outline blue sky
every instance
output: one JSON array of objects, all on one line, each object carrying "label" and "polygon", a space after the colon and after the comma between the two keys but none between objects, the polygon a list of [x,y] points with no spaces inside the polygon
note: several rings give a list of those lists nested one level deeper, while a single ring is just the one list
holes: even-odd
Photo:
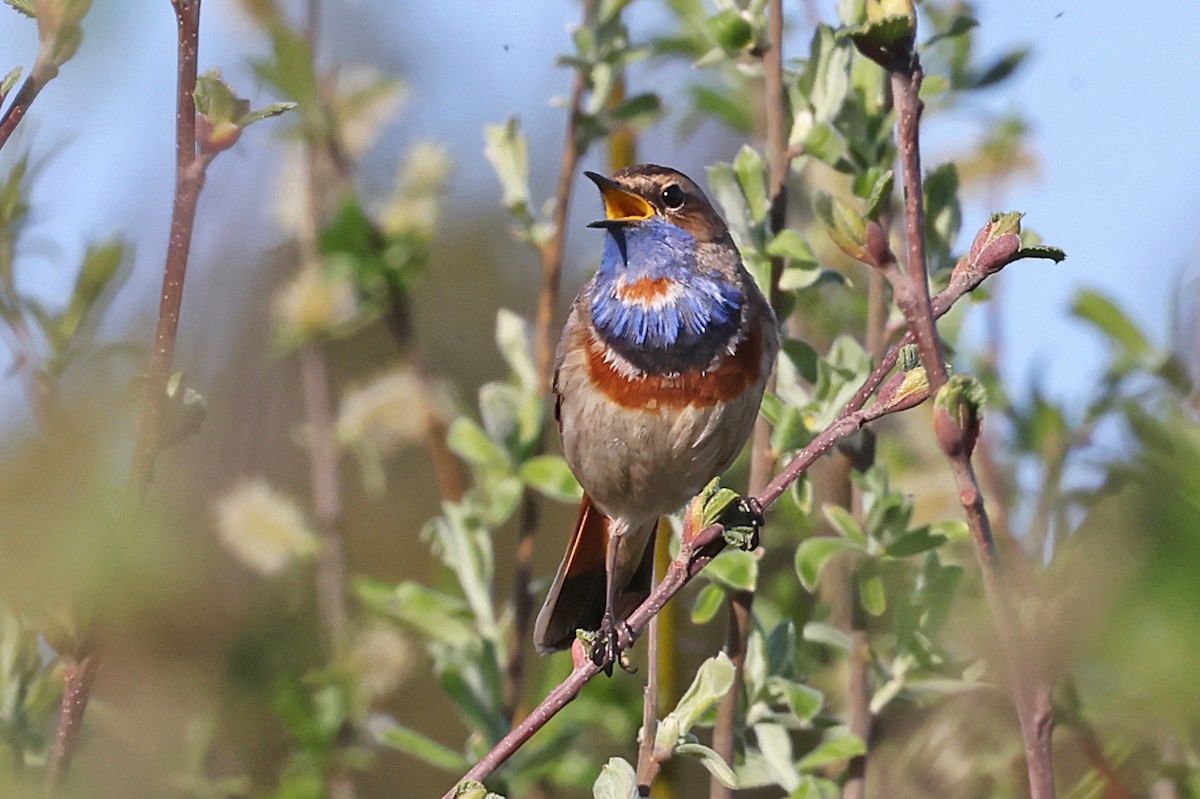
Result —
[{"label": "blue sky", "polygon": [[[1016,80],[981,101],[979,111],[1020,111],[1030,119],[1041,172],[1037,179],[1010,192],[1005,205],[1027,212],[1026,222],[1070,255],[1064,265],[1022,264],[1006,272],[1004,320],[1010,377],[1022,383],[1036,373],[1053,392],[1069,396],[1092,381],[1099,354],[1097,339],[1066,316],[1071,297],[1082,286],[1099,286],[1119,299],[1161,342],[1167,333],[1167,310],[1187,275],[1196,276],[1200,204],[1200,104],[1194,100],[1199,67],[1190,54],[1200,28],[1200,10],[1185,2],[1089,3],[1073,0],[989,0],[980,4],[980,44],[984,55],[1027,43],[1035,55]],[[35,232],[43,238],[24,264],[25,289],[51,303],[63,302],[85,241],[120,231],[136,244],[135,274],[105,328],[117,334],[139,318],[148,343],[169,219],[173,156],[174,26],[168,2],[95,4],[80,55],[44,93],[26,122],[36,134],[35,154],[50,154],[35,193]],[[546,101],[565,92],[569,76],[552,61],[569,47],[567,28],[578,7],[563,0],[533,6],[525,0],[468,0],[456,3],[331,2],[324,13],[329,41],[354,42],[336,55],[344,64],[371,63],[405,74],[411,95],[392,146],[371,155],[364,180],[386,182],[405,138],[433,137],[451,146],[456,163],[452,205],[497,203],[499,193],[482,153],[482,125],[517,114],[531,133],[535,190],[545,197],[555,178],[563,112]],[[268,122],[253,130],[214,166],[201,206],[188,302],[240,302],[227,289],[275,238],[269,228],[270,172],[276,164]],[[257,92],[243,59],[263,46],[238,18],[233,0],[206,0],[200,68],[219,66],[242,91]],[[680,146],[672,130],[658,130],[643,138],[642,158],[678,166],[698,176],[709,152],[694,144]],[[0,48],[10,63],[30,64],[37,43],[32,24],[0,8]],[[570,244],[577,265],[566,291],[577,285],[596,245],[583,226],[594,209],[583,194],[573,210]],[[249,220],[260,230],[249,252],[220,234]],[[931,134],[926,164],[937,163],[939,146],[953,148],[956,127]],[[199,345],[221,346],[219,325],[184,329]],[[963,228],[978,226],[985,209],[973,208]],[[0,402],[19,400],[9,385]],[[821,3],[822,15],[833,19],[832,3]]]}]

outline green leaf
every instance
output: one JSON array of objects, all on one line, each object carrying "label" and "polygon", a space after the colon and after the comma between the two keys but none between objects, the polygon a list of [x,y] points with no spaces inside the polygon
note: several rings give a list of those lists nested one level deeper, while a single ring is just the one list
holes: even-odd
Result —
[{"label": "green leaf", "polygon": [[65,346],[76,335],[92,308],[116,275],[123,262],[126,246],[123,241],[114,240],[97,245],[89,245],[85,253],[68,306],[57,325],[61,343]]},{"label": "green leaf", "polygon": [[758,559],[748,551],[726,549],[714,559],[705,569],[704,574],[710,579],[732,590],[754,591],[757,586],[758,574]]},{"label": "green leaf", "polygon": [[826,519],[840,535],[852,541],[861,548],[865,548],[867,543],[866,534],[859,523],[845,507],[832,503],[824,503],[821,510]]},{"label": "green leaf", "polygon": [[707,119],[716,118],[734,130],[744,133],[752,132],[754,125],[754,116],[746,106],[743,98],[726,96],[726,94],[701,85],[694,85],[688,89],[694,106],[700,117]]},{"label": "green leaf", "polygon": [[704,713],[716,704],[732,687],[736,671],[732,661],[722,652],[701,664],[692,683],[676,707],[660,723],[654,743],[661,748],[672,749],[680,743]]},{"label": "green leaf", "polygon": [[794,266],[801,264],[817,266],[818,262],[814,253],[802,234],[793,228],[785,228],[772,238],[766,248],[767,253],[772,256],[788,258]]},{"label": "green leaf", "polygon": [[781,724],[762,723],[753,725],[753,729],[759,750],[775,778],[778,785],[788,792],[793,791],[799,784],[801,775],[797,772],[793,759],[793,752],[788,730]]},{"label": "green leaf", "polygon": [[881,575],[875,570],[868,570],[864,569],[859,572],[857,579],[860,603],[866,612],[874,616],[880,616],[886,611],[887,601],[884,583]]},{"label": "green leaf", "polygon": [[767,687],[773,699],[786,705],[789,711],[803,722],[811,721],[822,708],[824,700],[823,694],[818,690],[798,682],[790,680],[778,675],[771,675],[767,680]]},{"label": "green leaf", "polygon": [[1029,48],[1021,47],[1013,50],[997,59],[987,68],[971,81],[970,85],[963,88],[978,89],[988,88],[1009,78],[1027,59],[1031,52]]},{"label": "green leaf", "polygon": [[859,261],[867,261],[868,257],[865,244],[866,236],[866,224],[864,219],[847,203],[839,197],[834,197],[826,192],[818,192],[814,202],[814,210],[824,224],[831,239],[845,254]]},{"label": "green leaf", "polygon": [[613,119],[622,121],[636,126],[649,124],[662,113],[661,101],[655,93],[642,93],[628,98],[622,101],[609,111],[609,116]]},{"label": "green leaf", "polygon": [[692,624],[703,625],[712,620],[724,603],[726,592],[722,587],[713,583],[708,583],[702,587],[697,594],[692,606],[691,615]]},{"label": "green leaf", "polygon": [[295,109],[298,105],[296,102],[282,102],[268,105],[245,114],[235,121],[237,126],[243,128],[265,119],[282,115]]},{"label": "green leaf", "polygon": [[753,28],[737,9],[729,8],[709,18],[704,22],[711,40],[728,53],[739,53],[752,42],[754,34]]},{"label": "green leaf", "polygon": [[782,350],[795,367],[800,376],[805,380],[811,383],[817,382],[819,355],[813,347],[803,340],[794,338],[788,338],[783,342]]},{"label": "green leaf", "polygon": [[410,728],[391,722],[386,728],[377,733],[378,740],[385,745],[403,752],[431,765],[449,771],[461,772],[470,767],[470,762],[464,755],[445,746]]},{"label": "green leaf", "polygon": [[866,753],[866,746],[858,736],[843,732],[842,734],[824,742],[806,755],[797,764],[797,768],[802,771],[811,772],[833,763],[849,759]]},{"label": "green leaf", "polygon": [[1014,259],[1030,258],[1051,260],[1057,263],[1061,262],[1067,258],[1066,254],[1063,249],[1049,245],[1036,244],[1032,245],[1023,246],[1014,254]]},{"label": "green leaf", "polygon": [[[473,780],[466,780],[456,786],[454,790],[454,799],[504,799],[502,795],[487,791],[486,787],[480,782]],[[278,799],[290,799],[290,797],[278,797]]]},{"label": "green leaf", "polygon": [[36,16],[33,0],[5,0],[6,4],[20,13],[32,19]]},{"label": "green leaf", "polygon": [[0,101],[9,94],[16,85],[20,78],[22,73],[22,68],[18,66],[9,71],[0,81]]},{"label": "green leaf", "polygon": [[748,145],[742,145],[733,162],[733,169],[749,210],[752,219],[757,222],[765,220],[769,210],[769,199],[767,187],[765,165],[760,154]]},{"label": "green leaf", "polygon": [[612,757],[602,768],[593,786],[593,799],[638,799],[637,776],[632,766],[622,758]]},{"label": "green leaf", "polygon": [[738,780],[730,766],[713,750],[701,744],[692,742],[686,742],[674,746],[674,753],[699,760],[702,764],[716,780],[729,789],[734,790],[738,789]]},{"label": "green leaf", "polygon": [[1145,355],[1150,351],[1150,345],[1138,326],[1110,299],[1093,290],[1082,290],[1076,297],[1071,307],[1071,311],[1074,316],[1090,324],[1126,353],[1136,356]]},{"label": "green leaf", "polygon": [[811,155],[823,163],[836,169],[848,151],[848,143],[839,130],[832,125],[824,122],[816,122],[804,138],[802,145],[804,153]]},{"label": "green leaf", "polygon": [[503,189],[503,204],[512,211],[525,210],[530,206],[528,141],[521,132],[517,117],[511,117],[503,124],[486,125],[484,129],[485,143],[484,155],[492,165]]},{"label": "green leaf", "polygon": [[355,592],[360,601],[375,613],[394,619],[410,627],[431,640],[454,646],[462,646],[478,638],[477,631],[470,621],[469,608],[461,599],[426,587],[414,581],[405,581],[394,587],[372,581],[360,579],[355,582]]},{"label": "green leaf", "polygon": [[827,28],[823,28],[818,35],[819,44],[821,50],[812,80],[809,98],[818,126],[831,122],[837,117],[845,102],[850,86],[850,72],[851,50],[847,43],[826,34]]},{"label": "green leaf", "polygon": [[818,536],[804,540],[797,549],[795,557],[795,567],[802,583],[807,590],[811,591],[815,589],[820,574],[825,565],[836,555],[846,552],[860,552],[864,549],[854,541],[847,538],[828,536]]},{"label": "green leaf", "polygon": [[495,338],[498,349],[523,388],[536,391],[538,387],[537,373],[533,360],[529,329],[526,321],[520,316],[502,307],[497,313]]},{"label": "green leaf", "polygon": [[853,641],[846,632],[830,625],[820,622],[807,622],[804,627],[802,633],[804,640],[836,648],[848,652],[852,649]]},{"label": "green leaf", "polygon": [[866,218],[877,219],[880,212],[887,210],[893,193],[895,176],[894,171],[889,169],[881,175],[872,187],[867,202]]},{"label": "green leaf", "polygon": [[576,502],[582,498],[583,491],[564,459],[559,456],[545,455],[532,457],[521,465],[519,472],[522,481],[528,486],[553,499],[564,502]]},{"label": "green leaf", "polygon": [[465,417],[459,417],[452,422],[447,435],[447,445],[451,450],[469,463],[480,466],[492,466],[508,462],[508,456],[497,444],[492,441],[477,423]]},{"label": "green leaf", "polygon": [[948,539],[944,536],[933,533],[929,527],[925,526],[904,534],[886,547],[886,553],[889,557],[902,558],[922,553],[940,546]]}]

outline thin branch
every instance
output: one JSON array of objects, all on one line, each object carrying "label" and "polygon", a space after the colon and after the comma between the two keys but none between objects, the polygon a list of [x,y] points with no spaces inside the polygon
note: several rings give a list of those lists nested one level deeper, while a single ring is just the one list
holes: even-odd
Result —
[{"label": "thin branch", "polygon": [[947,378],[944,356],[933,318],[929,293],[925,249],[925,223],[919,139],[919,124],[923,105],[919,98],[919,91],[923,76],[919,66],[915,64],[908,69],[892,71],[892,84],[897,116],[898,141],[904,190],[904,213],[907,247],[907,280],[905,290],[897,293],[895,298],[913,331],[932,385],[936,388],[945,383]]},{"label": "thin branch", "polygon": [[317,602],[323,632],[329,652],[336,657],[344,652],[348,623],[346,592],[347,581],[344,545],[340,531],[342,508],[338,447],[335,432],[335,418],[325,342],[309,342],[299,351],[306,421],[313,508],[320,545],[316,565]]},{"label": "thin branch", "polygon": [[421,353],[412,324],[411,298],[401,290],[392,290],[389,294],[385,318],[386,325],[399,351],[401,358],[416,375],[422,386],[423,395],[427,398],[425,432],[426,446],[442,500],[454,503],[460,502],[466,493],[458,461],[447,445],[446,440],[448,429],[444,413],[433,407],[432,400],[438,396],[437,377],[427,364]]},{"label": "thin branch", "polygon": [[[552,238],[539,248],[542,269],[533,346],[538,378],[538,391],[543,398],[549,395],[552,376],[555,339],[555,313],[560,289],[569,208],[575,175],[581,154],[579,146],[579,125],[587,84],[583,74],[577,70],[574,75],[557,185]],[[507,666],[503,689],[503,705],[507,719],[515,720],[523,686],[528,640],[533,618],[533,598],[530,591],[537,528],[541,513],[539,499],[527,488],[522,496],[514,573],[513,604],[513,622],[508,643]],[[586,22],[594,13],[595,0],[585,0],[583,13]],[[544,445],[539,440],[537,450]]]},{"label": "thin branch", "polygon": [[655,755],[655,738],[657,730],[659,655],[659,616],[652,617],[648,625],[648,640],[646,661],[647,677],[643,695],[643,714],[638,751],[636,773],[640,796],[651,796],[650,790],[661,768],[661,762]]},{"label": "thin branch", "polygon": [[[347,572],[345,547],[340,528],[343,511],[339,449],[336,434],[336,411],[331,384],[327,345],[324,340],[311,340],[302,347],[299,354],[307,435],[307,447],[313,508],[320,546],[316,563],[316,593],[322,631],[327,649],[334,659],[344,654],[349,624],[347,604]],[[330,186],[323,180],[326,157],[338,183],[348,180],[334,154],[332,135],[324,139],[311,139],[306,142],[305,213],[297,234],[302,269],[321,270],[318,241],[325,219]],[[317,68],[317,48],[320,0],[309,0],[304,28],[305,39],[310,44],[314,72]],[[342,778],[336,774],[333,783]]]},{"label": "thin branch", "polygon": [[0,119],[0,149],[4,146],[28,111],[33,102],[47,83],[57,75],[57,69],[39,59],[23,83],[17,94]]},{"label": "thin branch", "polygon": [[79,657],[65,657],[64,690],[54,741],[51,747],[45,780],[46,793],[53,795],[68,771],[75,751],[81,726],[100,661],[96,651]]},{"label": "thin branch", "polygon": [[[782,0],[769,0],[767,8],[768,24],[768,46],[763,56],[766,147],[768,162],[768,189],[770,201],[769,225],[772,233],[777,234],[786,227],[787,203],[786,181],[791,160],[788,148],[787,121],[783,73],[783,36],[784,20]],[[730,597],[726,650],[735,668],[734,687],[723,696],[718,705],[712,740],[713,748],[729,765],[734,761],[735,738],[734,734],[738,713],[746,648],[751,629],[754,594],[750,591],[736,591]],[[776,455],[771,446],[771,424],[761,415],[756,419],[752,440],[749,491],[752,495],[761,492],[777,467]],[[783,258],[776,256],[771,259],[767,295],[773,308],[780,308],[779,280],[783,270]],[[714,777],[710,779],[709,795],[713,799],[730,799],[733,791]],[[775,376],[771,374],[766,387],[767,392],[774,392]]]},{"label": "thin branch", "polygon": [[148,368],[144,400],[135,445],[133,483],[136,491],[144,494],[150,483],[159,446],[163,411],[176,342],[186,272],[198,201],[211,155],[197,152],[195,122],[196,113],[192,94],[196,84],[200,6],[202,0],[173,0],[178,27],[178,62],[176,116],[176,164],[175,197],[154,346]]},{"label": "thin branch", "polygon": [[20,375],[24,390],[39,427],[45,429],[55,403],[55,387],[46,372],[36,345],[23,317],[16,311],[10,316],[5,315],[6,324],[4,328],[14,363],[12,368]]},{"label": "thin branch", "polygon": [[[195,109],[192,93],[196,83],[200,5],[202,0],[172,0],[177,26],[176,167],[174,205],[155,342],[148,370],[145,396],[136,439],[132,483],[133,490],[142,495],[148,489],[158,448],[163,408],[173,357],[186,270],[198,199],[211,156],[198,154],[195,133]],[[46,785],[51,792],[60,785],[70,766],[100,659],[99,652],[91,650],[70,657],[64,679],[64,692],[46,777]],[[24,100],[28,81],[0,123],[0,147],[41,87],[33,88]],[[30,80],[40,73],[36,68]]]},{"label": "thin branch", "polygon": [[[1003,581],[994,537],[971,459],[972,443],[965,443],[961,429],[957,436],[939,434],[939,440],[949,460],[969,526],[983,578],[985,591],[1006,661],[1024,743],[1032,799],[1052,799],[1055,795],[1051,745],[1053,718],[1049,686],[1014,610],[1014,596]],[[892,83],[897,112],[897,132],[905,189],[905,223],[908,246],[907,279],[901,285],[885,267],[884,274],[893,277],[897,300],[916,339],[932,390],[938,391],[948,380],[944,356],[936,330],[934,310],[929,300],[924,244],[924,220],[919,148],[919,123],[922,105],[919,96],[922,74],[915,52],[909,61],[892,68]],[[878,240],[871,251],[879,253]]]}]

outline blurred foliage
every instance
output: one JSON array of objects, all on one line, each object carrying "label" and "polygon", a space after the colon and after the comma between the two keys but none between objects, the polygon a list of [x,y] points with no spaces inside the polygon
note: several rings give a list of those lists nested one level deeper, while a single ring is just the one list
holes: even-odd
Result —
[{"label": "blurred foliage", "polygon": [[[35,420],[12,427],[0,461],[0,741],[7,750],[0,791],[25,796],[42,782],[68,658],[99,640],[107,658],[68,796],[309,797],[425,795],[447,788],[567,673],[565,655],[529,663],[517,709],[504,706],[515,611],[501,579],[514,559],[509,534],[527,489],[549,500],[548,519],[567,518],[581,490],[561,457],[543,448],[549,413],[534,367],[528,309],[495,307],[469,323],[492,331],[493,346],[472,355],[490,369],[478,391],[422,356],[409,316],[446,312],[419,292],[438,255],[477,232],[453,226],[443,200],[454,163],[441,143],[409,142],[390,182],[365,180],[368,158],[406,93],[397,76],[324,64],[288,4],[246,0],[242,7],[262,38],[251,69],[280,102],[255,111],[211,70],[196,85],[201,154],[232,148],[246,125],[287,110],[273,257],[289,266],[271,298],[251,304],[279,355],[318,342],[356,365],[338,370],[337,443],[361,464],[341,478],[350,490],[344,526],[403,552],[403,576],[371,557],[351,557],[350,632],[344,648],[323,646],[313,579],[323,547],[295,465],[311,437],[286,402],[249,416],[238,435],[259,436],[255,421],[280,413],[292,435],[231,489],[222,461],[222,492],[196,482],[186,457],[163,468],[161,497],[135,510],[123,498],[131,414],[117,389],[94,378],[116,346],[98,332],[128,274],[128,246],[117,236],[89,243],[64,300],[45,304],[20,291],[37,162],[20,150],[0,174],[0,327]],[[655,791],[697,794],[710,773],[723,783],[797,797],[838,797],[856,758],[867,756],[869,797],[1020,797],[1020,744],[961,511],[932,452],[928,413],[919,410],[880,427],[878,448],[850,472],[851,505],[826,497],[816,476],[796,482],[771,513],[763,552],[727,551],[713,561],[686,596],[692,622],[679,632],[683,695],[665,697],[654,744],[673,761]],[[1113,298],[1084,290],[1071,311],[1107,345],[1105,369],[1077,402],[1009,390],[990,354],[970,352],[957,337],[961,311],[941,326],[961,371],[978,375],[943,400],[972,441],[983,409],[983,441],[996,478],[985,485],[1004,554],[1028,594],[1019,611],[1056,677],[1058,783],[1064,797],[1200,794],[1200,694],[1191,675],[1198,633],[1200,434],[1192,399],[1195,364],[1147,336]],[[686,137],[713,120],[740,137],[732,158],[708,166],[708,184],[751,271],[764,285],[777,258],[787,338],[762,415],[772,423],[771,449],[786,460],[828,425],[875,365],[865,343],[870,275],[861,261],[869,222],[888,230],[898,254],[895,116],[883,60],[915,43],[925,66],[926,124],[969,108],[971,94],[1000,88],[1029,58],[1022,47],[980,59],[972,3],[840,2],[838,25],[816,24],[805,52],[784,57],[790,215],[785,230],[773,231],[761,130],[766,4],[760,0],[667,0],[655,32],[630,27],[625,0],[590,1],[559,62],[584,91],[574,143],[584,152],[614,133],[676,119]],[[641,686],[634,676],[594,681],[486,784],[465,786],[463,795],[633,797]],[[986,134],[947,163],[929,163],[925,186],[926,242],[935,291],[964,255],[962,196],[969,190],[993,203],[1036,166],[1022,117],[986,120]],[[533,199],[558,154],[538,151],[515,117],[481,132],[515,238],[540,248],[553,238],[554,200]],[[62,66],[82,42],[82,0],[8,1],[39,20],[38,75]],[[421,479],[442,445],[467,477],[461,496],[442,496],[431,520],[394,500]],[[712,641],[732,593],[757,592],[741,684]],[[205,401],[177,375],[172,382],[168,442],[211,434]],[[714,704],[737,683],[743,699],[735,763],[725,764],[708,745]],[[862,634],[873,735],[852,733],[846,672]],[[637,62],[694,67],[651,92],[632,86]],[[734,497],[714,484],[692,510],[709,520]],[[505,243],[477,235],[475,259]],[[1051,254],[1026,230],[1021,252]],[[987,223],[1017,233],[1017,213]],[[261,366],[245,380],[260,385],[276,374]],[[855,628],[833,599],[845,590]],[[562,537],[546,523],[546,547],[557,550]],[[400,351],[377,344],[386,325]],[[413,777],[397,788],[389,768]]]}]

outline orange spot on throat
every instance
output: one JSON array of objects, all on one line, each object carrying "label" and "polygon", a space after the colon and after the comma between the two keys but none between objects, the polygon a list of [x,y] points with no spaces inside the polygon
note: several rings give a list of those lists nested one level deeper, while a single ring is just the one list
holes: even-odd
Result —
[{"label": "orange spot on throat", "polygon": [[678,286],[673,280],[663,277],[657,278],[641,278],[632,282],[622,284],[617,287],[615,293],[620,300],[628,302],[635,302],[647,307],[657,300],[667,297]]}]

